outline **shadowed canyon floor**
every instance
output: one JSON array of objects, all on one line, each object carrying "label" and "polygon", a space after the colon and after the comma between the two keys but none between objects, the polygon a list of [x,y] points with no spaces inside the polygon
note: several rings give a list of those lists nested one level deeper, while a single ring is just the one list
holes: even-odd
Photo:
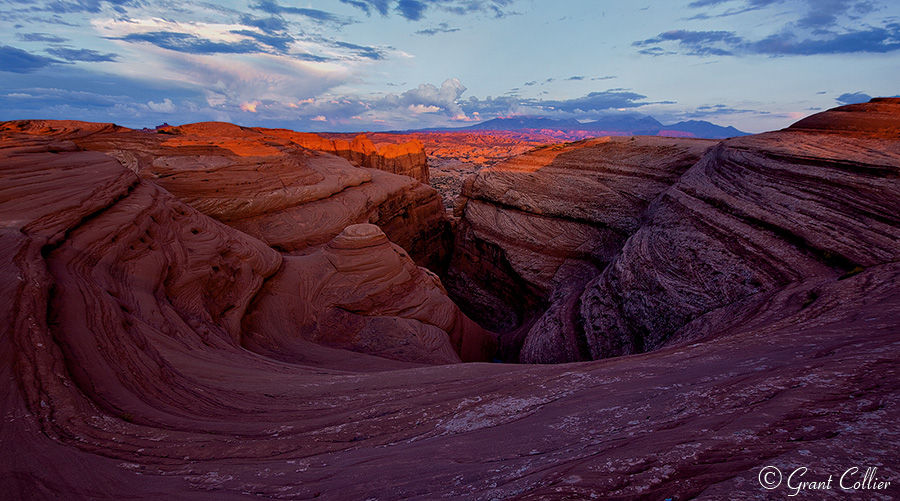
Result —
[{"label": "shadowed canyon floor", "polygon": [[[0,374],[4,382],[1,429],[0,490],[12,499],[691,499],[782,499],[793,492],[784,484],[771,492],[760,485],[761,468],[809,469],[803,481],[834,480],[829,491],[803,490],[797,498],[900,498],[900,229],[900,100],[878,100],[818,114],[783,131],[720,142],[669,138],[608,139],[544,148],[487,169],[467,182],[448,287],[482,295],[466,308],[495,321],[517,335],[523,355],[533,361],[600,360],[548,365],[457,363],[493,356],[495,338],[457,309],[437,275],[421,267],[444,236],[420,237],[447,223],[434,190],[380,161],[339,154],[334,141],[314,152],[287,134],[220,124],[182,126],[178,134],[148,134],[107,125],[72,122],[10,122],[0,125],[0,246],[7,259],[0,263]],[[886,486],[843,490],[837,478],[852,468],[850,488],[872,467]],[[525,306],[534,318],[514,316]]]}]

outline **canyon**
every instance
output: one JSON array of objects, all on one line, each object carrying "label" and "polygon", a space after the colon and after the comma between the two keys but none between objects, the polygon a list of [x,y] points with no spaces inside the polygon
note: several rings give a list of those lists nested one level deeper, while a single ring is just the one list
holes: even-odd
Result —
[{"label": "canyon", "polygon": [[[10,453],[0,458],[0,488],[14,498],[345,499],[660,499],[764,497],[760,469],[808,467],[818,477],[871,467],[892,484],[876,495],[899,496],[900,331],[900,99],[884,98],[815,114],[781,131],[721,140],[643,136],[590,138],[571,142],[471,131],[454,138],[438,132],[344,137],[214,123],[189,124],[148,132],[79,121],[19,121],[0,123],[0,244],[3,248],[0,363],[4,386],[0,440]],[[441,169],[458,180],[461,196],[451,204],[431,186]]]}]

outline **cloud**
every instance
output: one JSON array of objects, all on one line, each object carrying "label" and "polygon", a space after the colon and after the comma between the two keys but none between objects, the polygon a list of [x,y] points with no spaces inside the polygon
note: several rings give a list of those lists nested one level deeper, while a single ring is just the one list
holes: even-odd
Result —
[{"label": "cloud", "polygon": [[349,18],[333,14],[325,11],[314,9],[283,6],[274,0],[257,0],[250,3],[250,8],[271,14],[284,14],[299,15],[317,22],[326,23],[331,23],[339,25],[346,25],[351,24],[355,21]]},{"label": "cloud", "polygon": [[884,28],[871,28],[866,30],[854,31],[819,39],[799,39],[792,33],[780,33],[749,44],[748,49],[752,52],[773,55],[806,55],[829,54],[876,53],[886,53],[900,50],[900,24],[892,24]]},{"label": "cloud", "polygon": [[[699,8],[729,3],[735,3],[735,0],[697,0],[688,4],[689,7],[695,8]],[[740,2],[745,5],[743,9],[752,8],[761,8],[773,4],[782,2],[785,0],[748,0]]]},{"label": "cloud", "polygon": [[32,42],[64,43],[69,39],[58,36],[44,33],[29,33],[25,34],[17,32],[16,37],[19,41]]},{"label": "cloud", "polygon": [[248,40],[242,40],[237,42],[215,41],[189,33],[156,31],[158,32],[151,32],[131,33],[121,37],[111,39],[133,43],[144,42],[152,44],[164,49],[192,54],[240,54],[264,52],[263,48],[256,42]]},{"label": "cloud", "polygon": [[565,100],[529,101],[524,101],[525,104],[572,113],[638,107],[649,103],[640,103],[646,96],[633,92],[621,90],[609,90],[600,92],[592,92],[583,97]]},{"label": "cloud", "polygon": [[461,31],[457,28],[451,28],[448,23],[444,22],[433,28],[425,29],[416,31],[415,33],[421,35],[433,36],[439,33],[449,33]]},{"label": "cloud", "polygon": [[29,73],[59,62],[53,59],[33,54],[17,48],[0,44],[0,71],[15,73]]},{"label": "cloud", "polygon": [[399,0],[396,7],[397,11],[401,14],[401,16],[409,20],[416,21],[422,19],[424,13],[427,8],[427,5],[417,0]]},{"label": "cloud", "polygon": [[[240,16],[240,24],[208,23],[184,23],[156,18],[125,21],[115,20],[98,21],[94,23],[95,29],[108,34],[107,39],[139,45],[145,43],[168,50],[184,53],[203,55],[221,54],[225,55],[266,54],[310,62],[324,62],[364,60],[382,60],[386,58],[388,49],[345,42],[314,33],[293,35],[286,31],[279,30],[281,23]],[[263,29],[250,25],[263,25]]]},{"label": "cloud", "polygon": [[111,62],[118,59],[118,54],[112,53],[101,53],[95,50],[89,49],[76,49],[68,47],[54,47],[46,50],[46,52],[67,61],[74,62],[74,61],[95,62]]},{"label": "cloud", "polygon": [[843,104],[855,104],[869,102],[872,98],[872,96],[861,92],[856,92],[852,93],[845,93],[835,98],[838,103]]},{"label": "cloud", "polygon": [[476,112],[484,117],[522,115],[555,118],[595,118],[610,110],[628,108],[635,108],[651,104],[672,104],[665,102],[653,103],[642,101],[647,97],[641,94],[622,89],[609,89],[611,90],[593,92],[581,97],[563,100],[546,100],[531,98],[522,98],[518,96],[512,95],[493,98],[489,96],[483,100],[474,97],[458,102],[466,114],[470,115]]},{"label": "cloud", "polygon": [[900,50],[900,28],[895,17],[877,18],[874,14],[884,9],[884,2],[875,0],[695,0],[688,7],[707,10],[687,20],[699,20],[734,16],[763,9],[770,9],[772,31],[766,37],[755,33],[752,37],[736,31],[711,31],[671,30],[649,39],[634,42],[633,46],[641,48],[640,53],[655,56],[675,54],[702,56],[719,56],[755,54],[775,56],[800,56],[826,54],[888,53]]},{"label": "cloud", "polygon": [[384,59],[384,53],[382,50],[372,47],[363,46],[346,42],[338,41],[330,42],[332,46],[351,50],[353,52],[360,57],[375,60],[380,60]]},{"label": "cloud", "polygon": [[147,104],[147,108],[152,111],[156,112],[165,113],[172,113],[176,111],[176,108],[173,102],[166,97],[162,103],[156,103],[150,100]]},{"label": "cloud", "polygon": [[457,101],[467,89],[457,78],[452,78],[444,81],[439,89],[431,84],[421,84],[415,89],[409,89],[399,96],[399,103],[404,106],[415,106],[419,105],[425,107],[434,106],[442,110],[449,116],[455,118],[463,118],[465,114]]},{"label": "cloud", "polygon": [[370,15],[373,9],[383,16],[387,15],[389,8],[390,0],[338,0],[342,3],[351,5],[363,11],[368,15]]},{"label": "cloud", "polygon": [[232,30],[231,33],[244,36],[255,40],[276,50],[285,52],[289,50],[291,45],[295,40],[292,36],[284,34],[276,34],[260,33],[250,30]]},{"label": "cloud", "polygon": [[260,101],[254,100],[256,101],[242,103],[239,108],[243,111],[254,113],[257,113],[257,108],[261,103]]},{"label": "cloud", "polygon": [[[49,12],[57,14],[90,13],[98,13],[102,11],[104,4],[111,5],[116,12],[124,13],[124,7],[133,7],[142,5],[139,0],[56,0],[31,6],[29,10],[37,12]],[[29,4],[34,3],[27,1],[20,2]]]},{"label": "cloud", "polygon": [[[732,55],[732,47],[740,47],[745,41],[733,32],[725,31],[702,31],[672,30],[660,34],[656,37],[640,41],[633,42],[632,46],[645,47],[666,42],[675,42],[684,49],[686,54],[703,56],[710,55]],[[664,51],[657,47],[652,47],[641,52],[652,55],[663,55]]]},{"label": "cloud", "polygon": [[675,30],[663,33],[653,38],[632,43],[636,47],[643,47],[670,42],[675,43],[680,51],[675,52],[667,51],[657,45],[644,49],[638,52],[649,55],[664,55],[678,53],[699,56],[716,56],[756,54],[778,56],[801,56],[824,54],[885,53],[900,51],[900,24],[893,23],[883,28],[872,28],[815,38],[800,38],[792,32],[787,31],[771,35],[761,40],[750,41],[728,31],[699,31]]},{"label": "cloud", "polygon": [[282,33],[288,29],[289,25],[283,18],[274,16],[263,18],[261,18],[245,14],[241,16],[241,21],[244,25],[257,28],[266,33],[272,34],[277,33]]},{"label": "cloud", "polygon": [[504,17],[510,13],[506,8],[513,4],[515,0],[339,0],[340,2],[357,8],[370,15],[374,12],[387,17],[391,12],[395,12],[402,17],[411,21],[418,21],[425,18],[426,11],[433,7],[438,10],[458,15],[481,14],[487,14],[493,17]]}]

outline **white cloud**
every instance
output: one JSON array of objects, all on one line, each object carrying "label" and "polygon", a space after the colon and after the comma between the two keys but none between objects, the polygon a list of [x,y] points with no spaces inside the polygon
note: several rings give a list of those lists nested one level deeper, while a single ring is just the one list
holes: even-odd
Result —
[{"label": "white cloud", "polygon": [[150,100],[147,104],[147,106],[151,111],[163,113],[173,113],[176,109],[174,103],[166,97],[162,103],[156,103]]},{"label": "white cloud", "polygon": [[240,105],[240,109],[247,112],[256,113],[257,111],[257,107],[262,103],[259,101],[254,101],[250,102],[245,102]]}]

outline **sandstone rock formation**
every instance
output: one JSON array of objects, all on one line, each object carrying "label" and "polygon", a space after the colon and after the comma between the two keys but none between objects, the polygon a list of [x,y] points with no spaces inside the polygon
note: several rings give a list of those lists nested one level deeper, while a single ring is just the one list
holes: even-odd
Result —
[{"label": "sandstone rock formation", "polygon": [[[463,179],[483,168],[491,166],[539,146],[600,135],[599,133],[585,133],[574,135],[557,131],[520,131],[486,130],[477,131],[462,129],[451,131],[422,131],[401,133],[368,133],[366,136],[379,145],[380,151],[390,151],[388,146],[394,144],[400,147],[406,142],[412,141],[423,145],[428,158],[429,182],[442,196],[445,208],[451,213],[459,195]],[[327,134],[328,138],[345,143],[354,139],[352,134]]]},{"label": "sandstone rock formation", "polygon": [[579,314],[593,359],[655,349],[690,321],[706,313],[757,294],[777,290],[789,284],[815,278],[835,279],[867,269],[900,260],[900,185],[895,181],[900,173],[900,99],[847,107],[819,114],[783,131],[727,140],[710,152],[652,204],[642,228],[631,237],[615,261],[584,289]]},{"label": "sandstone rock formation", "polygon": [[[507,332],[543,311],[551,302],[551,296],[565,296],[599,274],[621,248],[627,238],[638,229],[642,213],[656,195],[666,189],[716,142],[702,140],[648,137],[632,138],[616,137],[541,148],[478,173],[463,190],[456,246],[447,284],[464,308],[493,329]],[[565,346],[568,361],[580,359],[578,343],[553,340],[550,345]],[[507,353],[514,357],[523,341],[507,337]]]},{"label": "sandstone rock formation", "polygon": [[330,153],[346,159],[359,166],[368,167],[411,177],[427,184],[429,180],[429,171],[427,158],[424,146],[420,140],[416,139],[396,144],[387,143],[376,146],[365,134],[359,134],[349,140],[340,138],[329,139],[316,134],[296,132],[284,129],[267,129],[257,128],[262,134],[285,138],[305,148]]},{"label": "sandstone rock formation", "polygon": [[230,124],[212,123],[190,124],[168,129],[162,134],[150,134],[105,124],[50,121],[25,121],[4,123],[3,130],[69,139],[85,149],[105,152],[117,158],[143,178],[151,180],[193,207],[285,253],[304,254],[311,248],[325,244],[350,224],[372,223],[381,227],[392,241],[406,249],[417,263],[439,270],[446,265],[452,237],[439,197],[432,188],[406,176],[398,176],[376,169],[355,167],[345,160],[332,155],[316,153],[279,136]]},{"label": "sandstone rock formation", "polygon": [[[786,487],[766,491],[758,482],[762,467],[809,468],[805,481],[836,477],[830,494],[891,499],[899,496],[896,423],[900,420],[900,302],[896,231],[897,138],[860,125],[854,133],[823,126],[798,128],[719,145],[651,205],[621,253],[585,291],[625,282],[621,297],[649,311],[666,313],[666,297],[690,307],[693,298],[714,297],[722,283],[706,281],[705,263],[727,266],[720,273],[761,270],[735,286],[735,301],[688,320],[652,352],[578,364],[555,365],[455,364],[427,366],[318,345],[302,337],[283,351],[269,349],[292,323],[271,318],[303,294],[339,311],[310,313],[324,334],[338,315],[356,315],[360,323],[391,316],[400,324],[419,321],[427,338],[430,327],[450,326],[436,280],[416,269],[370,225],[354,226],[303,256],[282,256],[259,241],[206,216],[97,151],[82,151],[71,142],[8,131],[0,135],[0,223],[0,316],[0,442],[7,454],[0,455],[0,492],[12,499],[246,499],[248,495],[280,499],[573,499],[743,499],[790,495]],[[878,490],[843,490],[836,479],[855,466],[854,483],[870,468],[892,485]],[[787,266],[772,262],[772,255],[792,260],[807,250],[787,283],[777,285]],[[642,304],[634,286],[664,277],[673,290],[650,289]],[[400,357],[428,350],[410,340],[392,347]],[[552,304],[580,316],[586,301]],[[741,295],[740,289],[759,276],[760,292]],[[670,265],[688,271],[683,280],[664,273]],[[682,247],[664,248],[665,227]],[[626,266],[625,254],[641,258],[645,268]],[[899,116],[890,102],[873,104]],[[652,262],[643,253],[651,250],[662,257]],[[774,228],[789,228],[802,242]],[[755,234],[740,233],[750,220]],[[711,216],[705,227],[696,215]]]},{"label": "sandstone rock formation", "polygon": [[467,318],[449,298],[436,275],[416,266],[403,249],[390,243],[378,226],[367,224],[350,225],[317,253],[301,257],[286,257],[283,271],[267,283],[245,322],[247,334],[243,341],[244,346],[269,356],[291,361],[303,356],[308,343],[296,343],[304,341],[402,360],[441,363],[490,360],[497,348],[493,337]]},{"label": "sandstone rock formation", "polygon": [[[480,173],[471,184],[448,286],[457,296],[467,289],[478,290],[477,304],[461,303],[492,322],[491,327],[506,332],[507,357],[521,343],[520,360],[530,362],[562,362],[601,358],[658,349],[674,335],[690,337],[684,325],[718,308],[813,278],[837,278],[900,259],[900,190],[895,181],[900,165],[900,99],[880,99],[867,104],[847,106],[810,117],[783,131],[727,140],[708,151],[691,169],[685,170],[695,158],[647,149],[646,138],[619,142],[620,152],[597,150],[597,140],[565,148],[584,153],[587,165],[604,165],[642,154],[640,162],[622,162],[627,179],[638,179],[653,165],[664,166],[650,182],[620,183],[609,168],[597,178],[536,177],[516,165],[554,165],[538,156],[552,153],[532,153]],[[524,318],[515,316],[525,304],[538,318],[511,332]]]}]

